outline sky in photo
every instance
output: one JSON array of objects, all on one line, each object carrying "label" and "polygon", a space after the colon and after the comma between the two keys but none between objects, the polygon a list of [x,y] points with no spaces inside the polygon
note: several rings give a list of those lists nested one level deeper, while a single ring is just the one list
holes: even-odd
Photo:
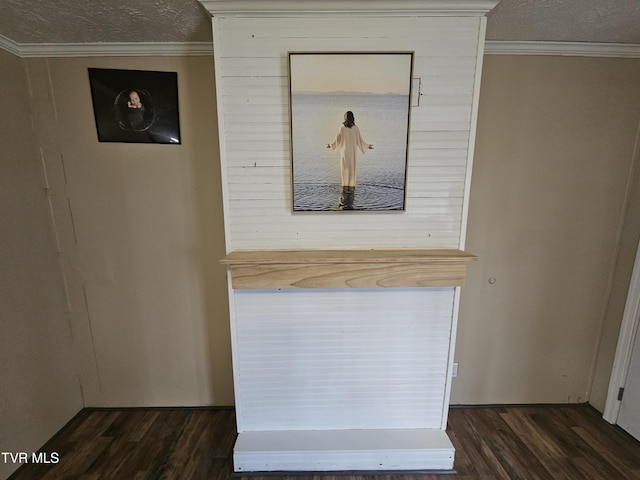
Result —
[{"label": "sky in photo", "polygon": [[290,73],[292,93],[316,92],[356,92],[382,94],[394,93],[408,95],[410,90],[411,54],[307,54],[299,54],[291,53],[290,58]]}]

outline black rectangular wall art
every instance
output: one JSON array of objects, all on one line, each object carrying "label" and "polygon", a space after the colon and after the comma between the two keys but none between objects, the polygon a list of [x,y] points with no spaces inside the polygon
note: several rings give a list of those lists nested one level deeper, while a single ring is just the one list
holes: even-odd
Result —
[{"label": "black rectangular wall art", "polygon": [[177,72],[165,72],[88,68],[89,78],[98,138],[100,142],[150,143],[181,144],[179,122]]}]

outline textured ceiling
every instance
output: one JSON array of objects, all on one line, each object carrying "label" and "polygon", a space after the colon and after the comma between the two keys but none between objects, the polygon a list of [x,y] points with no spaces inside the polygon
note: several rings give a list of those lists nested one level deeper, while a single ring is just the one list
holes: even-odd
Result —
[{"label": "textured ceiling", "polygon": [[487,31],[487,40],[521,41],[554,41],[640,44],[640,0],[503,0],[488,14]]},{"label": "textured ceiling", "polygon": [[[114,42],[211,42],[211,27],[209,15],[197,0],[0,0],[0,35],[18,44],[83,43]],[[524,41],[560,41],[640,44],[640,0],[502,0],[488,16],[487,40]]]},{"label": "textured ceiling", "polygon": [[20,44],[31,43],[82,43],[105,42],[194,42],[211,41],[211,21],[208,13],[197,0],[0,0],[0,35]]}]

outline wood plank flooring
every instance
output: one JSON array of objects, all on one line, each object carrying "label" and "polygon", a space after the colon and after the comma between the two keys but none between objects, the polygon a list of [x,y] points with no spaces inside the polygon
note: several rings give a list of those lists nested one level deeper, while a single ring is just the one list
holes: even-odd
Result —
[{"label": "wood plank flooring", "polygon": [[[233,477],[248,480],[473,480],[507,479],[540,480],[574,479],[579,480],[613,480],[640,479],[640,444],[620,429],[603,421],[597,411],[587,405],[451,408],[447,432],[456,448],[455,474],[443,475],[426,474],[380,475],[308,475]],[[26,464],[11,476],[9,480],[156,480],[218,480],[232,478],[232,450],[235,439],[235,422],[233,409],[84,409],[40,451],[59,454],[60,461],[56,464]]]}]

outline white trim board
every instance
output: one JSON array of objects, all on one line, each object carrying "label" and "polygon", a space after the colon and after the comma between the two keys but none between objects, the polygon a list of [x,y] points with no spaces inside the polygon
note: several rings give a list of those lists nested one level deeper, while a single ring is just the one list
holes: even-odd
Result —
[{"label": "white trim board", "polygon": [[0,35],[0,48],[4,49],[13,54],[22,58],[41,57],[76,57],[151,56],[200,56],[213,55],[213,42],[180,42],[98,43],[17,43]]},{"label": "white trim board", "polygon": [[621,405],[621,401],[618,398],[619,389],[625,385],[627,375],[631,358],[634,340],[640,317],[640,244],[639,244],[634,265],[632,276],[630,282],[621,326],[618,341],[608,392],[603,415],[603,418],[610,423],[616,424]]},{"label": "white trim board", "polygon": [[[213,55],[213,43],[207,42],[181,42],[111,43],[17,43],[6,37],[0,35],[0,48],[22,58],[36,57],[143,56],[200,56]],[[598,57],[629,58],[640,58],[640,44],[561,42],[501,41],[485,41],[485,55],[544,55]]]},{"label": "white trim board", "polygon": [[640,44],[602,43],[578,42],[522,41],[497,41],[487,40],[485,43],[485,54],[500,55],[542,55],[598,57],[633,58],[640,58]]},{"label": "white trim board", "polygon": [[327,15],[342,15],[348,13],[362,15],[382,15],[386,16],[401,15],[414,15],[425,14],[431,16],[480,16],[486,14],[497,5],[498,0],[396,0],[392,2],[385,0],[306,0],[302,2],[298,0],[272,0],[268,2],[261,0],[198,0],[212,15],[254,16],[291,15],[296,16],[302,14],[306,16],[318,14]]},{"label": "white trim board", "polygon": [[1,48],[12,54],[21,57],[21,49],[19,44],[8,38],[4,36],[0,35],[0,48]]}]

